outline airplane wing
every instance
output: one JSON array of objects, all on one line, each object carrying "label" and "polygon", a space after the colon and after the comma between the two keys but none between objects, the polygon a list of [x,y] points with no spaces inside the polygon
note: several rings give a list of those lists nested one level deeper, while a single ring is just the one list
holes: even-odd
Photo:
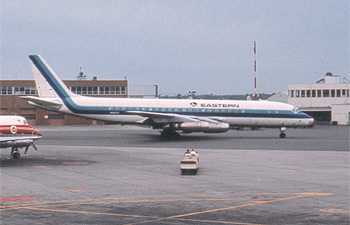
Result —
[{"label": "airplane wing", "polygon": [[34,141],[37,139],[39,139],[43,136],[33,135],[19,135],[17,136],[0,136],[0,148],[12,148],[11,152],[11,156],[15,159],[17,159],[20,157],[20,153],[18,149],[18,148],[22,148],[25,147],[25,151],[24,153],[26,154],[29,148],[29,146],[31,146],[36,150],[38,150],[39,149],[35,146]]},{"label": "airplane wing", "polygon": [[173,123],[190,122],[194,122],[203,121],[211,123],[216,123],[221,122],[219,118],[211,118],[195,116],[182,115],[174,113],[163,113],[153,112],[133,111],[126,111],[123,113],[127,114],[131,114],[138,115],[144,117],[150,118],[151,119],[156,123]]},{"label": "airplane wing", "polygon": [[26,136],[2,136],[1,135],[0,140],[1,144],[3,142],[15,141],[24,140],[34,140],[42,138],[42,136],[24,135]]},{"label": "airplane wing", "polygon": [[38,107],[44,108],[46,109],[57,110],[61,108],[63,104],[58,100],[50,100],[50,101],[40,98],[33,96],[19,96],[19,97],[28,101],[28,103],[29,103]]}]

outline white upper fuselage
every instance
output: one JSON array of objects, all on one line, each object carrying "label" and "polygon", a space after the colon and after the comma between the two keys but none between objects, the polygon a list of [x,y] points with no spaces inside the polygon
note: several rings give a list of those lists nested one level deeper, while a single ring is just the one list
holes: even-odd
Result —
[{"label": "white upper fuselage", "polygon": [[24,117],[20,116],[4,115],[0,115],[0,125],[28,125],[28,123],[26,119]]},{"label": "white upper fuselage", "polygon": [[[164,114],[177,114],[186,117],[206,117],[218,121],[228,123],[232,126],[260,126],[273,127],[284,126],[288,127],[307,126],[313,124],[313,119],[304,113],[300,112],[292,105],[283,103],[266,101],[245,101],[223,100],[207,100],[187,99],[183,100],[165,99],[137,99],[129,98],[125,99],[119,98],[87,97],[85,96],[73,95],[65,104],[60,99],[56,99],[56,102],[61,101],[63,106],[57,111],[64,113],[73,114],[88,118],[125,124],[130,123],[138,123],[146,118],[143,112],[152,113],[155,117],[157,113]],[[185,118],[184,122],[188,121]]]}]

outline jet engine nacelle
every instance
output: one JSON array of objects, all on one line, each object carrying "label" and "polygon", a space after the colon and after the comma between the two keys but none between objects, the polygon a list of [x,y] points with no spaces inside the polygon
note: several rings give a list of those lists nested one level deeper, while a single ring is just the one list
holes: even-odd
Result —
[{"label": "jet engine nacelle", "polygon": [[179,129],[186,133],[196,132],[213,133],[220,133],[227,132],[229,128],[229,124],[227,123],[220,123],[222,122],[214,123],[207,122],[201,121],[197,121],[199,122],[186,122],[182,123],[179,125]]}]

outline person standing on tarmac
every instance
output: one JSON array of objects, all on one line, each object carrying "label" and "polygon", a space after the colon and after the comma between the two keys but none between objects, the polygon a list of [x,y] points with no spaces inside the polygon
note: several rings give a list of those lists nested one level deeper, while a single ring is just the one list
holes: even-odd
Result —
[{"label": "person standing on tarmac", "polygon": [[193,148],[191,152],[190,151],[191,156],[195,156],[198,157],[198,152],[196,152]]}]

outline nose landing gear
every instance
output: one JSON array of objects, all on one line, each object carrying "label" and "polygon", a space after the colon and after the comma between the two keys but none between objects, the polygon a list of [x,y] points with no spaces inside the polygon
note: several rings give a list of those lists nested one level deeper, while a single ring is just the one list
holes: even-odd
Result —
[{"label": "nose landing gear", "polygon": [[285,138],[286,136],[286,134],[284,132],[286,131],[286,127],[281,127],[280,129],[280,133],[281,132],[279,137],[281,138]]},{"label": "nose landing gear", "polygon": [[20,151],[17,149],[19,148],[13,147],[12,146],[11,155],[14,159],[19,159],[20,157]]}]

